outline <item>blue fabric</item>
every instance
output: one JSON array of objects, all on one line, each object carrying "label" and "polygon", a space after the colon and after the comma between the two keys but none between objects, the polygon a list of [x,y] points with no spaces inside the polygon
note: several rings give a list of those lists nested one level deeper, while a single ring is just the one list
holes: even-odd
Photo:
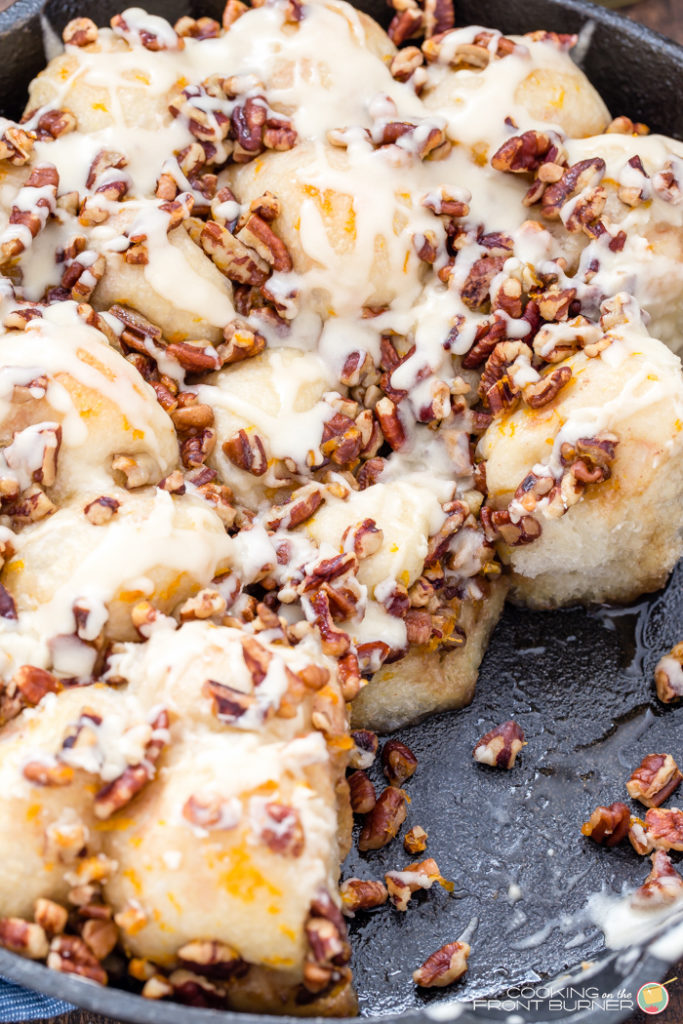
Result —
[{"label": "blue fabric", "polygon": [[66,1002],[28,990],[0,977],[0,1022],[11,1022],[11,1024],[55,1017],[72,1011],[74,1007]]}]

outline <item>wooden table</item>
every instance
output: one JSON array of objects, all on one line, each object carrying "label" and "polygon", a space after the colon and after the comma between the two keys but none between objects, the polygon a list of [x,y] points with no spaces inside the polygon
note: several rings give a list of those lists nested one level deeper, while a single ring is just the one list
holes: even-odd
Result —
[{"label": "wooden table", "polygon": [[[641,0],[626,11],[629,16],[670,37],[683,44],[683,0]],[[657,1024],[681,1024],[683,1020],[683,960],[677,967],[671,971],[671,978],[677,975],[680,980],[669,986],[671,1001],[666,1011],[655,1017],[638,1012],[627,1024],[648,1024],[656,1019]],[[76,1011],[70,1014],[47,1021],[38,1022],[38,1024],[118,1024],[118,1022],[83,1011]]]}]

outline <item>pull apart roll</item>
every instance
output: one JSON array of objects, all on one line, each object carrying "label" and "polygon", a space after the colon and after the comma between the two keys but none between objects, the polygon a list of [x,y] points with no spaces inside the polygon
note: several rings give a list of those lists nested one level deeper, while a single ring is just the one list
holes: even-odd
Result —
[{"label": "pull apart roll", "polygon": [[[679,359],[644,329],[637,313],[595,340],[596,356],[579,350],[552,368],[572,370],[570,378],[553,400],[539,408],[525,402],[495,418],[480,442],[479,452],[486,461],[488,501],[493,514],[492,531],[499,536],[499,551],[512,570],[511,598],[532,607],[549,608],[580,602],[627,601],[662,586],[683,549],[679,513],[683,483],[683,388]],[[562,344],[562,325],[558,325],[555,341]]]}]

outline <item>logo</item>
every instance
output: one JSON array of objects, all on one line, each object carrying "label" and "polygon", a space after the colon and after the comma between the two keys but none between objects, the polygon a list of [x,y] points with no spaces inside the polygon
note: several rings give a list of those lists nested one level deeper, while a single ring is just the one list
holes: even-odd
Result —
[{"label": "logo", "polygon": [[639,1007],[647,1014],[655,1015],[664,1011],[669,1003],[669,994],[666,988],[662,985],[658,983],[647,983],[640,988],[637,994],[637,1002]]}]

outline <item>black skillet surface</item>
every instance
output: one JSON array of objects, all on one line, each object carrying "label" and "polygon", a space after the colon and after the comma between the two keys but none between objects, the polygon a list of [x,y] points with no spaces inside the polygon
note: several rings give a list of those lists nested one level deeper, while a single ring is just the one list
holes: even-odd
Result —
[{"label": "black skillet surface", "polygon": [[[606,852],[583,839],[578,828],[597,803],[626,798],[624,782],[646,753],[663,750],[683,759],[682,712],[659,705],[651,683],[656,660],[683,636],[683,562],[664,591],[628,609],[576,610],[547,614],[508,608],[487,652],[473,705],[457,714],[440,716],[401,733],[420,759],[419,771],[407,786],[411,799],[407,825],[420,824],[429,831],[428,852],[455,886],[451,893],[438,889],[417,895],[406,915],[385,907],[351,921],[355,974],[363,1015],[415,1021],[458,1019],[464,1024],[506,1020],[510,1024],[556,1020],[613,1024],[630,1016],[639,985],[662,977],[666,966],[641,949],[617,956],[604,954],[602,936],[584,911],[591,893],[640,884],[650,866],[627,846]],[[648,30],[583,0],[485,0],[455,0],[459,23],[485,23],[511,33],[543,28],[566,32],[593,25],[582,64],[612,110],[683,138],[683,49]],[[57,31],[74,15],[86,13],[102,24],[125,4],[120,0],[19,0],[0,16],[0,108],[15,117],[23,107],[27,82],[44,66],[40,12]],[[116,989],[101,989],[0,951],[0,974],[117,1019],[157,1024],[212,1024],[222,1019],[253,1024],[253,1017],[153,1003]],[[540,988],[575,964],[599,960],[598,972],[573,985],[601,993],[624,991],[627,998],[578,1010],[574,993],[558,1013],[547,1009],[472,1007],[472,1002],[526,983]],[[465,935],[473,946],[468,976],[454,991],[419,991],[411,983],[411,972],[434,948]],[[502,774],[474,764],[470,753],[475,740],[493,725],[512,716],[521,724],[529,741],[512,773]],[[344,876],[377,877],[408,862],[399,843],[365,856],[353,850],[345,866]],[[183,14],[220,14],[222,1],[151,0],[146,7],[172,20]],[[386,23],[388,15],[380,0],[362,0],[357,4]],[[445,1009],[455,999],[471,1006]]]}]

